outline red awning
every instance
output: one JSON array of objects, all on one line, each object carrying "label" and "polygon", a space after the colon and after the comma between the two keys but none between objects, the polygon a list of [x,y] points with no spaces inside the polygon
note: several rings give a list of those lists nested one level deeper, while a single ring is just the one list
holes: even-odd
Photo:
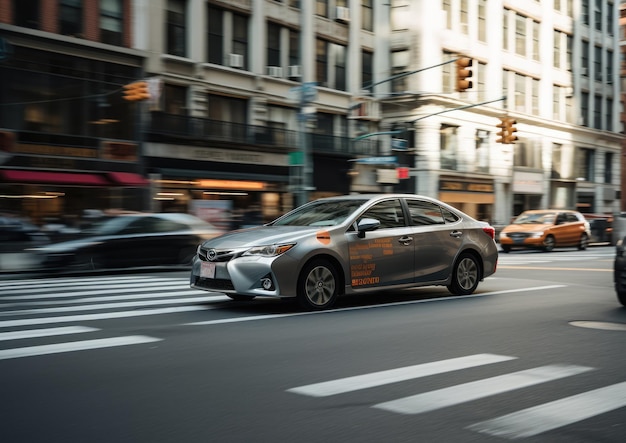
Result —
[{"label": "red awning", "polygon": [[0,170],[0,176],[4,182],[19,183],[29,183],[60,184],[98,186],[107,186],[111,184],[102,176],[91,174],[56,172],[21,170]]},{"label": "red awning", "polygon": [[119,185],[132,187],[145,186],[149,185],[149,181],[148,181],[141,176],[137,174],[133,173],[121,172],[108,172],[108,178],[114,183]]}]

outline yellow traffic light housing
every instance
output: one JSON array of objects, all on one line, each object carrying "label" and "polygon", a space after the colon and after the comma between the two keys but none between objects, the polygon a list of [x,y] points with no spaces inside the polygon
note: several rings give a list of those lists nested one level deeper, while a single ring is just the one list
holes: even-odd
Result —
[{"label": "yellow traffic light housing", "polygon": [[461,93],[467,89],[472,88],[472,81],[467,79],[472,77],[472,71],[469,69],[472,65],[472,59],[467,57],[461,57],[456,60],[456,69],[457,75],[456,90]]},{"label": "yellow traffic light housing", "polygon": [[141,101],[149,99],[150,95],[147,81],[137,81],[124,86],[124,99],[128,101]]},{"label": "yellow traffic light housing", "polygon": [[514,125],[518,123],[515,119],[508,117],[499,117],[500,123],[495,126],[501,130],[496,134],[499,138],[496,139],[496,143],[509,144],[514,144],[518,139],[514,133],[517,132],[517,128]]},{"label": "yellow traffic light housing", "polygon": [[505,139],[505,143],[508,144],[514,144],[518,139],[516,135],[513,133],[517,132],[517,128],[514,125],[517,123],[515,119],[511,118],[507,118],[506,124],[507,126],[507,133]]}]

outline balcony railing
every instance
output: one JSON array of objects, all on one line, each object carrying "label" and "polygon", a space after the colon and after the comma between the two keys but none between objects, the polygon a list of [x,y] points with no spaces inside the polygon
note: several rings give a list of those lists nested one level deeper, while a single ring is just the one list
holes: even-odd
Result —
[{"label": "balcony railing", "polygon": [[[267,148],[279,148],[293,150],[298,149],[298,141],[297,132],[285,129],[251,125],[179,115],[160,113],[153,113],[146,131],[151,141],[159,137],[178,138],[190,141],[218,142],[231,145],[250,145]],[[374,140],[361,140],[354,143],[350,138],[319,134],[311,134],[311,149],[313,153],[327,153],[347,156],[368,155],[378,155],[378,142]]]}]

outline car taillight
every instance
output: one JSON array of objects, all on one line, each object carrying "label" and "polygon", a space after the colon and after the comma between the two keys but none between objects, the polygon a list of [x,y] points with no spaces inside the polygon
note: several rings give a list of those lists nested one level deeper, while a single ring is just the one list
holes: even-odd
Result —
[{"label": "car taillight", "polygon": [[495,228],[491,226],[486,226],[488,227],[483,227],[482,230],[493,239],[495,240]]}]

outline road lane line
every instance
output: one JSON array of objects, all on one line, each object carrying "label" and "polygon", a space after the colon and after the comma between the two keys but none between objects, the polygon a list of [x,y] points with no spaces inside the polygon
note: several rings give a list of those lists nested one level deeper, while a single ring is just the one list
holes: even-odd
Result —
[{"label": "road lane line", "polygon": [[67,316],[55,317],[35,318],[15,320],[0,321],[0,328],[14,327],[43,324],[62,323],[100,320],[155,315],[205,310],[212,309],[209,307],[193,305],[189,306],[162,308],[103,313],[95,314],[86,314]]},{"label": "road lane line", "polygon": [[28,347],[0,350],[0,360],[20,358],[27,357],[79,351],[104,348],[149,343],[163,340],[162,339],[146,336],[126,336],[122,337],[90,340]]},{"label": "road lane line", "polygon": [[626,382],[623,382],[526,409],[472,425],[468,429],[482,433],[505,438],[514,439],[529,437],[583,420],[626,406]]},{"label": "road lane line", "polygon": [[419,414],[475,400],[502,393],[583,373],[594,369],[589,367],[570,365],[550,365],[485,379],[428,392],[377,404],[371,407],[403,414]]},{"label": "road lane line", "polygon": [[[73,297],[110,294],[112,293],[129,294],[150,292],[154,292],[155,288],[149,288],[141,287],[139,288],[128,288],[128,290],[118,289],[113,291],[109,288],[101,290],[93,290],[70,292],[57,293],[51,292],[44,294],[22,295],[18,295],[0,296],[0,303],[3,301],[17,301],[38,300],[54,298],[69,298]],[[157,289],[164,290],[178,289],[178,291],[182,291],[199,294],[207,292],[202,290],[192,289],[183,285],[173,285],[169,286],[162,286]]]},{"label": "road lane line", "polygon": [[553,271],[557,270],[558,271],[579,271],[602,272],[613,272],[613,269],[607,269],[585,268],[573,268],[553,267],[549,267],[545,266],[541,267],[523,266],[519,266],[515,265],[511,266],[503,265],[498,265],[498,269],[515,269],[534,270]]},{"label": "road lane line", "polygon": [[511,360],[518,358],[491,354],[478,354],[399,368],[344,378],[292,388],[286,391],[314,397],[324,397],[398,382],[443,373]]},{"label": "road lane line", "polygon": [[87,311],[108,309],[131,308],[136,307],[191,303],[202,303],[210,301],[214,301],[216,297],[212,296],[204,296],[200,297],[176,298],[170,298],[162,300],[148,300],[111,303],[89,304],[85,305],[48,308],[25,309],[19,310],[7,311],[0,313],[0,316],[12,316],[28,314],[43,314],[67,312]]},{"label": "road lane line", "polygon": [[[83,292],[89,292],[101,287],[103,287],[103,284],[95,284],[81,285],[73,287],[67,286],[53,287],[52,285],[41,288],[21,288],[17,290],[13,289],[7,290],[3,290],[3,294],[9,294],[13,296],[18,296],[21,294],[34,294],[48,293],[55,294],[51,290],[59,289],[64,291],[64,292],[68,297],[81,292],[77,290],[88,290]],[[113,289],[136,289],[147,288],[144,290],[151,290],[155,287],[158,288],[162,287],[173,288],[189,287],[189,282],[176,282],[168,282],[142,282],[134,282],[115,284],[107,284],[104,286],[106,291]]]},{"label": "road lane line", "polygon": [[16,331],[0,333],[0,341],[45,337],[63,335],[92,332],[98,331],[100,329],[80,326],[72,326],[68,327],[64,327],[40,329]]}]

